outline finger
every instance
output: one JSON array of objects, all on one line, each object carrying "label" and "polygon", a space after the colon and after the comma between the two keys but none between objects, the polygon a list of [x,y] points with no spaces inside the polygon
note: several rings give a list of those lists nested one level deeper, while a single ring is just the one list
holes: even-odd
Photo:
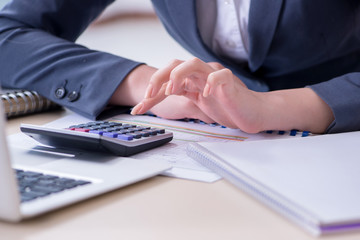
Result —
[{"label": "finger", "polygon": [[[197,58],[193,58],[193,59],[186,61],[176,67],[172,70],[170,75],[170,79],[172,83],[172,86],[168,86],[167,93],[172,94],[178,94],[187,89],[188,90],[201,92],[205,85],[208,74],[209,74],[215,70],[211,66]],[[193,84],[188,84],[191,82]]]},{"label": "finger", "polygon": [[217,71],[225,68],[223,65],[217,62],[209,62],[208,64],[215,70]]},{"label": "finger", "polygon": [[160,69],[154,73],[150,79],[149,84],[145,92],[145,98],[151,98],[157,95],[157,94],[161,87],[165,82],[169,81],[169,77],[172,70],[177,66],[183,62],[179,60],[175,59],[165,67]]},{"label": "finger", "polygon": [[203,93],[203,97],[207,97],[212,94],[213,94],[215,90],[221,86],[227,88],[223,90],[226,90],[231,91],[233,87],[233,76],[232,72],[228,69],[225,68],[218,71],[214,72],[212,72],[208,77],[207,82],[204,88]]},{"label": "finger", "polygon": [[164,93],[168,83],[164,83],[158,92],[154,97],[150,98],[146,98],[144,99],[133,108],[131,112],[132,115],[143,114],[150,110],[152,107],[156,105],[162,101],[167,97]]}]

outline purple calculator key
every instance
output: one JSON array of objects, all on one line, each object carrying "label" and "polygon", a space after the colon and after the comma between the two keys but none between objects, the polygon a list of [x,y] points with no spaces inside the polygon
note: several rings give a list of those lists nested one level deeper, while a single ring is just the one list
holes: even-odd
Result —
[{"label": "purple calculator key", "polygon": [[118,139],[130,141],[131,140],[133,140],[133,136],[124,134],[119,134],[117,137]]},{"label": "purple calculator key", "polygon": [[103,136],[114,138],[115,138],[119,135],[118,134],[113,132],[105,132],[104,131]]}]

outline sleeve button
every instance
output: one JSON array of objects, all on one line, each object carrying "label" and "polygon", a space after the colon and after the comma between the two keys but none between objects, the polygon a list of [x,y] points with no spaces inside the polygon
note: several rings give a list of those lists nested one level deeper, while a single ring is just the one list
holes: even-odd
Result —
[{"label": "sleeve button", "polygon": [[69,93],[67,97],[68,101],[72,102],[77,100],[79,97],[79,93],[77,91],[73,91]]},{"label": "sleeve button", "polygon": [[55,97],[59,99],[63,98],[65,96],[66,92],[65,88],[61,87],[59,89],[58,87],[55,91]]}]

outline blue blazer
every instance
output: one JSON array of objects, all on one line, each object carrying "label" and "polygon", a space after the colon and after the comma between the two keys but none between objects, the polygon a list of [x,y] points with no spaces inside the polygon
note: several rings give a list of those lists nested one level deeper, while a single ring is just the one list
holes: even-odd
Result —
[{"label": "blue blazer", "polygon": [[[360,24],[360,3],[356,0],[341,1],[335,0],[295,0],[291,1],[277,0],[251,0],[248,29],[250,45],[248,64],[237,64],[228,59],[219,57],[204,45],[199,34],[196,21],[195,0],[152,0],[153,4],[160,19],[173,38],[194,55],[205,61],[217,61],[229,68],[250,88],[257,91],[263,91],[310,86],[333,109],[335,120],[328,132],[360,130]],[[90,50],[73,43],[77,38],[96,17],[110,4],[112,0],[13,0],[0,13],[0,80],[2,86],[24,88],[37,91],[42,95],[70,109],[91,118],[95,117],[102,112],[115,89],[129,72],[140,63],[114,55]]]}]

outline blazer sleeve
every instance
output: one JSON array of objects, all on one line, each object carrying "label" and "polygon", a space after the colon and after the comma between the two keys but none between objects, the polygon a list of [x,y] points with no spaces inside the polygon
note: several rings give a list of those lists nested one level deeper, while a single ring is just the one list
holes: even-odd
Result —
[{"label": "blazer sleeve", "polygon": [[328,129],[327,128],[327,133],[334,133],[360,130],[360,73],[348,73],[350,74],[343,75],[325,82],[320,83],[310,86],[331,108],[335,117],[335,119]]},{"label": "blazer sleeve", "polygon": [[74,42],[87,27],[113,0],[13,0],[0,11],[0,82],[3,87],[33,90],[53,101],[89,118],[94,118],[102,112],[117,87],[130,71],[141,63],[103,52],[93,51],[83,46],[77,44]]}]

